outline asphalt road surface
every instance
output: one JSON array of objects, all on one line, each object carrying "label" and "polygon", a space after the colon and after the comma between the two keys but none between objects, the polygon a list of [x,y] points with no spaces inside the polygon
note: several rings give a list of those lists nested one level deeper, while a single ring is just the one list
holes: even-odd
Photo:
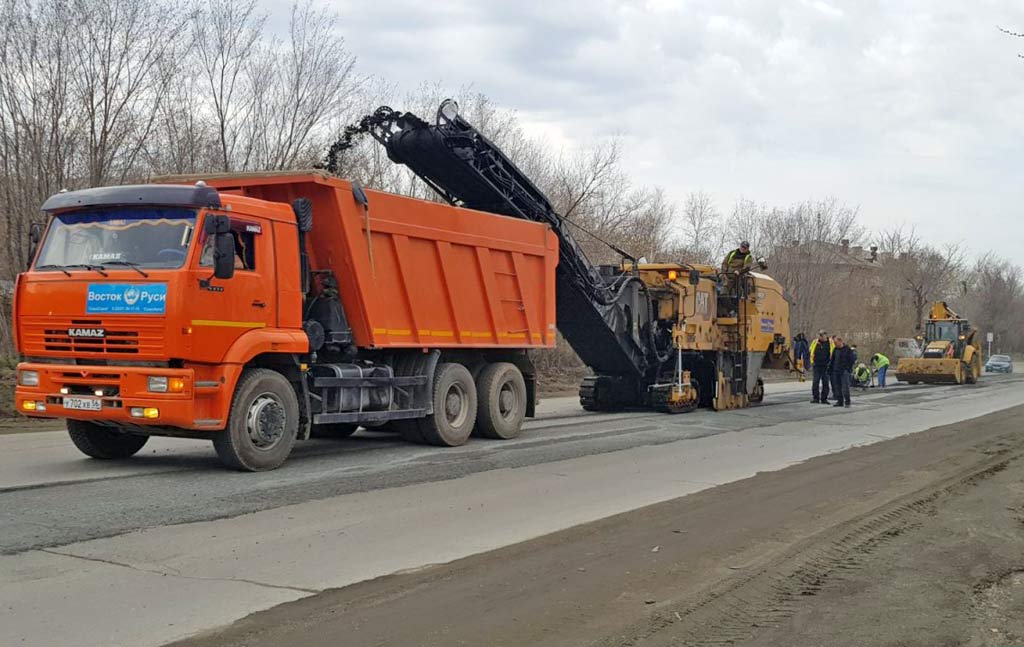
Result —
[{"label": "asphalt road surface", "polygon": [[[61,433],[17,434],[0,438],[0,645],[157,645],[216,629],[256,611],[287,603],[318,605],[351,585],[396,573],[427,574],[446,567],[432,566],[499,549],[654,504],[729,483],[738,488],[756,473],[787,468],[813,458],[883,441],[1024,404],[1021,376],[987,377],[975,387],[901,387],[857,393],[851,410],[809,404],[805,385],[771,385],[764,405],[741,411],[670,416],[643,412],[581,414],[570,399],[555,400],[514,442],[474,441],[458,449],[409,446],[389,435],[362,433],[344,440],[301,443],[282,469],[261,475],[222,471],[207,442],[157,440],[130,461],[107,463],[80,458]],[[404,627],[402,615],[380,615],[379,622]],[[533,598],[538,591],[520,581],[521,598]],[[682,529],[699,535],[717,522],[706,518],[706,527]],[[298,607],[295,617],[315,617],[310,607]],[[499,631],[476,644],[498,644]],[[423,629],[426,614],[408,625]],[[375,639],[345,644],[390,644]],[[287,637],[298,645],[302,632]]]}]

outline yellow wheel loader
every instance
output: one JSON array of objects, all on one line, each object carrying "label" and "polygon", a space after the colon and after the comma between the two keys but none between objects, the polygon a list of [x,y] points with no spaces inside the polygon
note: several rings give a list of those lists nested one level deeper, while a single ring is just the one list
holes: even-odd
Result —
[{"label": "yellow wheel loader", "polygon": [[977,331],[966,320],[950,309],[945,302],[937,301],[932,304],[929,317],[926,322],[921,357],[899,358],[896,370],[896,379],[913,384],[974,384],[982,373],[981,349]]}]

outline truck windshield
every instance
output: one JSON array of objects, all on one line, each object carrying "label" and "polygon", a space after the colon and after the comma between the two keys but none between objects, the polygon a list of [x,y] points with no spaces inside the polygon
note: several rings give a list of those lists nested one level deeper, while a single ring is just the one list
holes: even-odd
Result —
[{"label": "truck windshield", "polygon": [[183,265],[194,232],[196,211],[184,208],[152,207],[119,207],[62,213],[54,217],[36,262],[36,269],[53,270],[77,266],[130,265],[142,268],[179,268]]}]

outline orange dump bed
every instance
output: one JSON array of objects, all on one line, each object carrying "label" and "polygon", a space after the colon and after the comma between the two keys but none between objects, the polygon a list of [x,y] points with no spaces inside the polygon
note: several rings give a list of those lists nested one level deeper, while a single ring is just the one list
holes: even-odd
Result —
[{"label": "orange dump bed", "polygon": [[358,347],[552,347],[555,342],[555,270],[558,259],[558,240],[546,225],[379,192],[367,190],[369,213],[354,199],[350,183],[323,173],[259,174],[208,178],[208,184],[225,192],[285,203],[302,196],[313,202],[313,227],[306,239],[313,271],[331,270],[339,283],[342,301]]}]

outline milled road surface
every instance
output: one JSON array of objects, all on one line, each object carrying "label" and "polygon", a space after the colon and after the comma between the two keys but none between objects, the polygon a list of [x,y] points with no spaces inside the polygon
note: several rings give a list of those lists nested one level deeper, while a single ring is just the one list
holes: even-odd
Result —
[{"label": "milled road surface", "polygon": [[[208,444],[189,441],[156,441],[136,458],[116,464],[80,459],[61,434],[24,434],[0,437],[0,588],[0,644],[81,645],[155,645],[224,625],[251,612],[384,575],[456,560],[801,462],[811,458],[1024,404],[1020,376],[991,377],[972,387],[904,387],[855,395],[855,406],[847,411],[807,403],[805,384],[771,388],[765,405],[742,411],[669,416],[645,412],[581,416],[569,399],[547,403],[549,414],[529,424],[521,438],[508,442],[474,441],[458,449],[408,446],[385,434],[361,434],[343,441],[315,441],[300,445],[284,468],[267,474],[239,474],[221,470]],[[523,582],[521,596],[531,598],[537,592]],[[400,614],[387,622],[401,626]]]}]

